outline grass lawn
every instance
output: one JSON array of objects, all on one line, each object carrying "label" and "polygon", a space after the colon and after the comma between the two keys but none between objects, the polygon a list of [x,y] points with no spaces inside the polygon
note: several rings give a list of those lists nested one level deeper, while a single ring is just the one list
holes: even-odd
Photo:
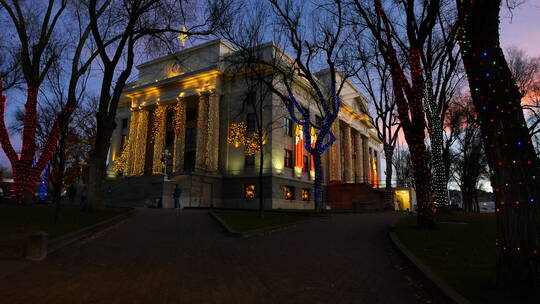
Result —
[{"label": "grass lawn", "polygon": [[260,218],[258,212],[242,211],[216,211],[213,213],[226,223],[229,227],[238,232],[244,232],[291,223],[308,219],[306,215],[299,213],[264,213],[264,218]]},{"label": "grass lawn", "polygon": [[125,212],[127,209],[119,208],[106,208],[98,210],[92,213],[81,212],[81,206],[61,206],[59,221],[54,223],[55,206],[51,205],[39,205],[34,205],[23,206],[15,205],[0,205],[0,258],[6,258],[19,257],[23,254],[24,246],[29,235],[39,231],[43,231],[49,234],[49,239],[53,239],[63,235],[91,225]]},{"label": "grass lawn", "polygon": [[440,277],[460,293],[474,303],[538,303],[538,297],[535,301],[525,299],[521,293],[508,293],[497,290],[494,284],[497,250],[494,243],[496,231],[495,214],[477,214],[455,213],[451,215],[439,215],[437,229],[431,230],[422,230],[415,227],[416,217],[408,216],[399,221],[396,228],[396,232],[401,242]]}]

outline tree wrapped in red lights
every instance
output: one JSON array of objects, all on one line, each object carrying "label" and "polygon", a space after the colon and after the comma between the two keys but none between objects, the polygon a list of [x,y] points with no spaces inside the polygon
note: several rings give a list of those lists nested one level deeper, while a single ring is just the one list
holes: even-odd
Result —
[{"label": "tree wrapped in red lights", "polygon": [[0,142],[4,151],[12,166],[14,185],[13,190],[20,202],[28,203],[32,197],[39,175],[44,169],[50,161],[55,152],[63,117],[70,115],[74,108],[69,106],[66,106],[55,122],[51,131],[37,160],[35,162],[37,150],[36,139],[37,117],[37,102],[38,96],[37,89],[30,87],[28,88],[27,99],[25,106],[25,111],[23,135],[23,139],[20,157],[15,151],[10,141],[4,118],[6,101],[6,97],[3,94],[2,82],[0,79]]},{"label": "tree wrapped in red lights", "polygon": [[497,281],[499,286],[512,287],[522,287],[540,284],[540,208],[539,204],[540,196],[540,162],[536,155],[526,123],[521,104],[522,96],[510,71],[499,42],[499,17],[501,0],[457,0],[460,31],[459,42],[474,105],[477,112],[487,158],[490,169],[490,177],[495,199],[497,224],[497,238],[496,243],[499,248],[497,268]]},{"label": "tree wrapped in red lights", "polygon": [[[414,0],[401,1],[406,19],[406,36],[409,47],[405,47],[384,9],[381,0],[373,0],[373,12],[360,2],[359,0],[354,1],[356,10],[365,22],[371,33],[376,39],[383,57],[391,72],[394,100],[398,109],[398,116],[410,151],[417,194],[417,204],[418,224],[423,227],[433,226],[434,207],[431,190],[431,173],[428,165],[429,161],[429,155],[425,143],[425,136],[426,124],[423,103],[425,83],[421,58],[425,42],[434,26],[439,10],[439,0],[426,1],[421,20],[415,14],[416,8]],[[401,66],[395,44],[399,46],[405,57],[410,75],[410,81],[406,75],[406,70]]]}]

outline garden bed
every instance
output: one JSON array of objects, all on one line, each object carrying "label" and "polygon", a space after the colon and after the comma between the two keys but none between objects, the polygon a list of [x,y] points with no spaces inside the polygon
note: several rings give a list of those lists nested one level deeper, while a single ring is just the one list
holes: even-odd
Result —
[{"label": "garden bed", "polygon": [[263,218],[259,217],[259,212],[247,211],[213,211],[212,214],[229,232],[236,234],[248,234],[257,232],[261,232],[273,230],[299,222],[311,219],[308,213],[304,214],[296,212],[297,213],[275,212],[265,212]]},{"label": "garden bed", "polygon": [[400,242],[413,253],[415,257],[432,270],[434,274],[444,281],[459,293],[474,303],[537,303],[538,299],[533,295],[520,292],[504,292],[495,287],[495,276],[497,248],[494,244],[496,229],[495,214],[479,214],[456,213],[447,215],[439,215],[437,228],[432,230],[418,229],[416,225],[416,217],[408,216],[398,221],[395,230]]}]

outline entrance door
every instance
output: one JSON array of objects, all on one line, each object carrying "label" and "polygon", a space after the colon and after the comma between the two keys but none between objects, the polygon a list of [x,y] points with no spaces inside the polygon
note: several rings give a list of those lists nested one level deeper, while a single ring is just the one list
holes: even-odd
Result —
[{"label": "entrance door", "polygon": [[200,206],[203,207],[211,207],[212,205],[212,184],[208,183],[203,183],[202,186],[202,192]]}]

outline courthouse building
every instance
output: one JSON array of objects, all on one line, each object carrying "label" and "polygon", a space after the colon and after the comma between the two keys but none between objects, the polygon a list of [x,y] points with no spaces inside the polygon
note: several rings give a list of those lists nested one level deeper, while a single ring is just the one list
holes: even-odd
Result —
[{"label": "courthouse building", "polygon": [[[109,178],[107,188],[108,203],[115,205],[144,206],[154,202],[165,208],[173,207],[172,194],[176,185],[182,190],[180,202],[185,207],[258,208],[258,190],[259,153],[248,153],[249,140],[256,128],[256,119],[251,107],[246,106],[247,86],[244,74],[231,72],[224,60],[228,56],[234,56],[235,50],[222,40],[215,40],[183,50],[175,54],[150,61],[138,66],[138,80],[126,86],[117,113],[117,126],[112,138],[109,159]],[[263,120],[267,123],[264,134],[264,192],[265,209],[313,209],[313,186],[314,172],[310,154],[304,149],[302,132],[290,119],[281,99],[275,94],[269,93],[264,98]],[[376,186],[381,175],[380,160],[381,143],[376,136],[367,109],[367,101],[353,84],[346,82],[341,94],[342,102],[339,118],[332,127],[337,139],[333,145],[323,156],[324,186],[349,183]],[[318,107],[308,99],[299,99],[314,121],[318,120]],[[260,47],[270,54],[276,50],[276,46],[270,43]],[[321,79],[327,76],[323,70],[316,75]]]}]

